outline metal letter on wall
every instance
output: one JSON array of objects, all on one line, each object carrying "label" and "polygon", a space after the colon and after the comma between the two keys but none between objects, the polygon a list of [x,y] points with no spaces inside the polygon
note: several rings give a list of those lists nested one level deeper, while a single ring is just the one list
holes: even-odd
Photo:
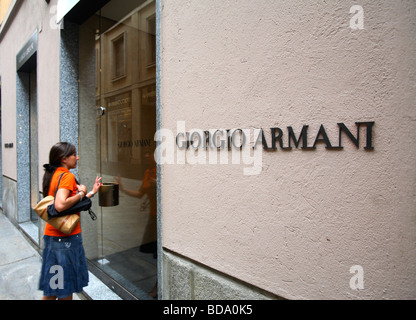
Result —
[{"label": "metal letter on wall", "polygon": [[38,34],[37,29],[27,42],[19,52],[17,53],[16,58],[16,67],[17,71],[19,71],[30,72],[36,65],[36,57],[38,37]]}]

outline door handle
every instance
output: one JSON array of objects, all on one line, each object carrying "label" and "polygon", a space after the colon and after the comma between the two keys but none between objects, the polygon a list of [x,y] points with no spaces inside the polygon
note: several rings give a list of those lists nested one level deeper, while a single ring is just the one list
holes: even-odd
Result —
[{"label": "door handle", "polygon": [[102,106],[100,106],[96,108],[96,115],[99,117],[105,115],[106,108]]}]

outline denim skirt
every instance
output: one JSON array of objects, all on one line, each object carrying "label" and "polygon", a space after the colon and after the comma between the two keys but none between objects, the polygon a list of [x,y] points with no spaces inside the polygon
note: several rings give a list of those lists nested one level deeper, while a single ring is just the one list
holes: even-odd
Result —
[{"label": "denim skirt", "polygon": [[64,298],[69,296],[74,292],[78,293],[82,292],[83,288],[88,285],[89,278],[88,273],[88,269],[83,246],[81,233],[75,235],[64,237],[56,237],[44,235],[44,241],[43,258],[39,284],[39,290],[43,290],[44,296],[57,296],[57,298]]}]

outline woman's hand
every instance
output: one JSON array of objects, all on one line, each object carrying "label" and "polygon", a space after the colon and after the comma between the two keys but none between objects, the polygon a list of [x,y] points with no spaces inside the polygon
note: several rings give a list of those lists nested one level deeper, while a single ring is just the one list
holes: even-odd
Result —
[{"label": "woman's hand", "polygon": [[102,185],[101,181],[102,177],[97,176],[95,182],[93,186],[93,190],[92,191],[94,194],[98,192],[99,189]]},{"label": "woman's hand", "polygon": [[85,196],[87,193],[87,187],[84,185],[77,185],[78,192],[83,192],[83,196]]},{"label": "woman's hand", "polygon": [[119,184],[119,189],[122,191],[124,191],[124,186],[122,180],[120,176],[116,176],[118,177],[114,177],[115,183]]}]

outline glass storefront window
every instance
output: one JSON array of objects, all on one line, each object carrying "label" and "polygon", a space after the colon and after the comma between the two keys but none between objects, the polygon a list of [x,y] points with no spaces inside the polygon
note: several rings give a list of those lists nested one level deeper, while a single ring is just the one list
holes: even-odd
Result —
[{"label": "glass storefront window", "polygon": [[[118,1],[113,0],[82,25],[79,32],[88,32],[92,35],[89,39],[80,41],[80,50],[89,48],[95,61],[88,64],[95,66],[95,86],[90,85],[84,99],[94,94],[95,108],[102,111],[97,113],[95,126],[96,130],[96,173],[103,177],[103,182],[119,184],[119,205],[99,208],[96,236],[98,248],[89,250],[89,260],[132,294],[139,299],[154,299],[157,293],[156,214],[156,165],[154,159],[156,120],[155,1]],[[91,50],[93,40],[95,49]]]}]

